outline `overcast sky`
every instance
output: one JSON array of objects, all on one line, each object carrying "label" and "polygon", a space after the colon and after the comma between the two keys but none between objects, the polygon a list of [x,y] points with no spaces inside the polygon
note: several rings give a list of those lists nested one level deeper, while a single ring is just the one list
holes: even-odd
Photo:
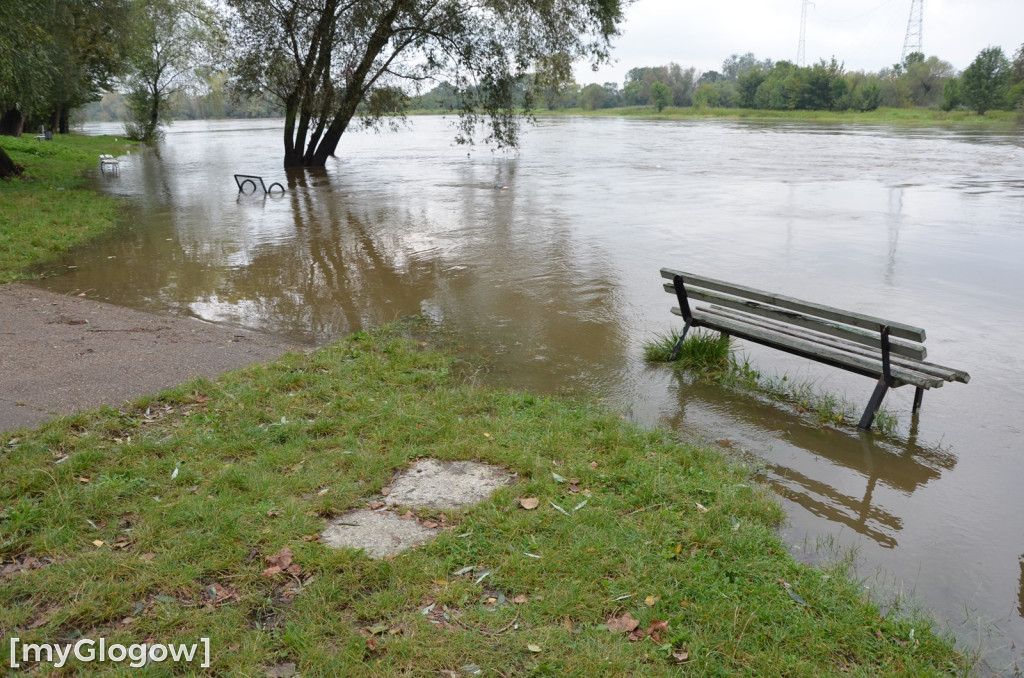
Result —
[{"label": "overcast sky", "polygon": [[[722,61],[733,53],[753,52],[758,59],[797,61],[802,0],[638,0],[627,9],[621,35],[615,40],[612,56],[617,62],[594,73],[586,65],[577,69],[577,82],[584,83],[614,81],[621,87],[627,71],[634,67],[663,65],[673,61],[684,67],[695,66],[699,72],[721,69]],[[806,63],[834,56],[850,70],[876,71],[900,61],[912,0],[816,0],[808,9],[806,32]],[[982,48],[1000,45],[1010,59],[1024,41],[1024,0],[923,0],[923,51],[948,61],[959,70],[966,68]]]}]

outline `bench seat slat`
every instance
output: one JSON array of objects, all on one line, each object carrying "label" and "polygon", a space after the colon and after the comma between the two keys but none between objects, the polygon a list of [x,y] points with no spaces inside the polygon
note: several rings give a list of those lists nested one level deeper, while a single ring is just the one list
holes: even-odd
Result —
[{"label": "bench seat slat", "polygon": [[924,329],[859,313],[846,311],[832,307],[780,295],[668,268],[661,268],[661,277],[672,280],[676,274],[682,276],[685,283],[765,303],[806,314],[851,325],[873,331],[879,331],[882,325],[889,325],[891,336],[923,343],[926,337]]},{"label": "bench seat slat", "polygon": [[[703,326],[814,360],[846,369],[869,377],[878,378],[882,376],[883,370],[881,360],[875,360],[803,339],[784,334],[765,328],[707,313],[700,310],[693,310],[694,326]],[[924,389],[940,387],[945,383],[942,378],[922,373],[893,364],[890,371],[892,375],[897,381],[917,386]],[[681,315],[679,308],[673,308],[672,312],[677,315]]]},{"label": "bench seat slat", "polygon": [[[759,326],[788,335],[809,340],[870,358],[879,359],[881,355],[880,348],[874,351],[866,346],[825,335],[809,334],[797,327],[747,314],[727,308],[710,305],[704,312]],[[893,364],[926,374],[938,377],[951,382],[955,380],[966,384],[970,377],[966,372],[924,361],[893,355],[891,359]]]},{"label": "bench seat slat", "polygon": [[[744,313],[760,316],[860,344],[881,351],[881,339],[879,330],[870,331],[855,326],[812,316],[797,311],[766,305],[757,301],[743,299],[711,290],[691,286],[687,283],[686,290],[689,299],[715,304],[740,311]],[[890,352],[923,361],[927,354],[924,346],[905,339],[890,338]],[[665,284],[665,291],[674,294],[676,290],[672,284]]]}]

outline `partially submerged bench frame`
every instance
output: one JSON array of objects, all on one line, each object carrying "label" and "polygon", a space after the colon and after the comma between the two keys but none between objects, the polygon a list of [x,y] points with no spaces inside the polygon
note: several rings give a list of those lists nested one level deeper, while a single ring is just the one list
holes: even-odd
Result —
[{"label": "partially submerged bench frame", "polygon": [[[969,382],[968,372],[926,362],[925,331],[920,328],[858,313],[843,310],[663,267],[661,276],[673,282],[664,284],[664,290],[675,295],[680,305],[671,311],[685,320],[684,328],[673,349],[671,359],[677,358],[683,340],[691,327],[704,327],[876,379],[877,384],[858,425],[863,430],[869,429],[888,389],[908,384],[916,386],[912,412],[917,413],[921,405],[924,390],[939,387],[948,381]],[[690,299],[711,304],[704,307],[691,307]]]},{"label": "partially submerged bench frame", "polygon": [[[265,185],[262,177],[254,175],[235,174],[234,177],[240,193],[249,194],[255,193],[258,188],[262,189],[265,195],[273,191],[275,187],[279,188],[283,196],[285,192],[283,185],[278,182],[271,183],[269,187]],[[253,190],[249,191],[244,190],[247,186],[251,186]]]}]

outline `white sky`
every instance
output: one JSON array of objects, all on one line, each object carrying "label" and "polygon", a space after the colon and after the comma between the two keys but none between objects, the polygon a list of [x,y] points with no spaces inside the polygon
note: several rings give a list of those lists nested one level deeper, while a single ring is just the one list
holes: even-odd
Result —
[{"label": "white sky", "polygon": [[[626,72],[633,67],[664,65],[673,61],[686,68],[694,65],[698,71],[721,70],[721,64],[730,54],[753,52],[758,59],[797,61],[802,0],[638,0],[627,9],[622,34],[613,42],[613,64],[594,73],[586,64],[577,67],[577,83],[616,82],[622,87]],[[850,71],[876,71],[900,61],[912,0],[814,0],[808,11],[806,31],[806,64],[834,56]],[[958,71],[966,68],[982,48],[999,45],[1010,59],[1024,40],[1024,0],[923,0],[923,51],[950,62]]]}]

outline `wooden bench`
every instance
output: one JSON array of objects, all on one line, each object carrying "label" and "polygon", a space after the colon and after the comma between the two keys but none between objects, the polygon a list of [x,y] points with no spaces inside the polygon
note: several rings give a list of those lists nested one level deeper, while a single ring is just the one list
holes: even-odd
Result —
[{"label": "wooden bench", "polygon": [[[672,360],[676,358],[683,340],[691,327],[704,327],[876,379],[877,383],[858,426],[862,430],[869,429],[888,389],[910,384],[916,386],[913,413],[920,409],[924,390],[939,387],[948,381],[969,382],[968,372],[926,362],[925,330],[909,325],[822,305],[663,267],[660,275],[671,282],[664,284],[664,290],[675,295],[680,306],[670,309],[685,320],[684,328],[672,351]],[[702,302],[703,306],[691,305],[691,301]]]}]

